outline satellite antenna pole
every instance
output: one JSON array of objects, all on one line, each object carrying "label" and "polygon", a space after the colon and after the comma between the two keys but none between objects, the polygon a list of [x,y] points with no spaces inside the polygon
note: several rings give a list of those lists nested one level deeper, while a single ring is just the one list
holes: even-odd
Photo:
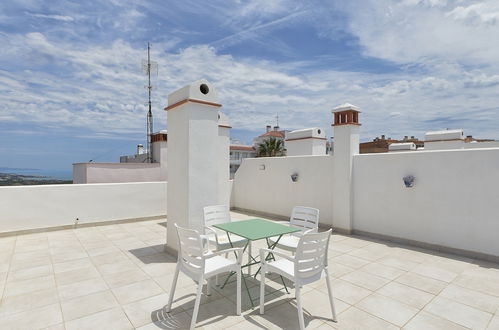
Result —
[{"label": "satellite antenna pole", "polygon": [[150,60],[150,43],[148,43],[148,55],[147,62],[145,61],[142,62],[142,68],[144,73],[148,75],[148,84],[146,87],[148,90],[148,102],[147,125],[147,162],[152,163],[153,161],[152,141],[153,125],[152,105],[151,100],[151,94],[153,87],[151,84],[151,72],[155,72],[157,75],[158,67],[158,63]]}]

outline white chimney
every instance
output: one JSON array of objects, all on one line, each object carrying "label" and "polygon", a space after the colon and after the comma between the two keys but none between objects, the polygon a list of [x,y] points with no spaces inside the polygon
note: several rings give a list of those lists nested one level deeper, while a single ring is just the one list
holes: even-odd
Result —
[{"label": "white chimney", "polygon": [[267,125],[266,127],[266,131],[267,133],[271,131],[271,125]]}]

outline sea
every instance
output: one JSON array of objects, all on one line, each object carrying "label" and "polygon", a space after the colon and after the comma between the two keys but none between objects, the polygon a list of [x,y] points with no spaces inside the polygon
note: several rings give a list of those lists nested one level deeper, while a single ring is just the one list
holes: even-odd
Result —
[{"label": "sea", "polygon": [[11,174],[26,175],[43,176],[46,178],[30,178],[36,180],[44,180],[48,179],[61,180],[72,180],[73,176],[71,170],[56,170],[36,169],[16,168],[12,168],[0,167],[0,173],[7,173]]}]

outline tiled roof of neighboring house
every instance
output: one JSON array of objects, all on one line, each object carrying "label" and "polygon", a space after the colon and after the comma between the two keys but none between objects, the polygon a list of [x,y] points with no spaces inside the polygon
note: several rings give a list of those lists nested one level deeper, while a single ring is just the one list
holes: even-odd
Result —
[{"label": "tiled roof of neighboring house", "polygon": [[285,136],[285,135],[284,131],[271,131],[269,132],[268,132],[259,136],[260,137],[264,137],[268,136],[275,137],[284,138]]},{"label": "tiled roof of neighboring house", "polygon": [[231,145],[230,148],[230,150],[234,150],[249,151],[255,151],[255,148],[249,146],[245,146]]}]

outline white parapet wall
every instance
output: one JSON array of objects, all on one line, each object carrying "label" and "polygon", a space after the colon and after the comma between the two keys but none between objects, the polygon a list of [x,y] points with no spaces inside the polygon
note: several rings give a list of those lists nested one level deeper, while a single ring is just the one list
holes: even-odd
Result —
[{"label": "white parapet wall", "polygon": [[[332,198],[331,194],[332,178],[332,156],[325,156],[304,156],[282,157],[249,158],[244,159],[234,178],[232,192],[232,200],[234,208],[259,212],[286,217],[289,217],[294,206],[308,206],[320,209],[320,222],[330,226],[332,222]],[[298,174],[296,182],[292,181],[291,174]]]},{"label": "white parapet wall", "polygon": [[[492,256],[499,259],[499,245],[497,236],[499,231],[499,148],[472,149],[385,153],[353,155],[352,196],[352,232],[371,234],[449,251],[465,251],[472,256]],[[315,207],[320,210],[320,222],[324,225],[339,228],[332,219],[335,199],[333,189],[335,183],[334,156],[298,156],[294,157],[259,158],[245,159],[235,176],[233,184],[232,207],[247,210],[288,217],[293,207],[299,205]],[[405,176],[414,176],[414,186],[408,189],[404,183]],[[298,173],[297,181],[293,182],[290,176]]]},{"label": "white parapet wall", "polygon": [[[499,243],[498,239],[499,227],[499,148],[488,149],[406,152],[383,154],[362,154],[354,157],[353,178],[354,191],[353,206],[353,230],[372,233],[462,250],[471,251],[495,256],[499,256]],[[414,187],[408,188],[404,185],[403,176],[414,176]]]},{"label": "white parapet wall", "polygon": [[10,232],[74,225],[77,217],[79,224],[84,224],[111,221],[165,216],[167,212],[166,198],[167,182],[144,182],[139,183],[51,185],[0,187],[0,234]]},{"label": "white parapet wall", "polygon": [[138,182],[142,182],[167,181],[167,175],[166,162],[162,163],[79,163],[73,164],[73,184],[96,183],[115,183]]}]

